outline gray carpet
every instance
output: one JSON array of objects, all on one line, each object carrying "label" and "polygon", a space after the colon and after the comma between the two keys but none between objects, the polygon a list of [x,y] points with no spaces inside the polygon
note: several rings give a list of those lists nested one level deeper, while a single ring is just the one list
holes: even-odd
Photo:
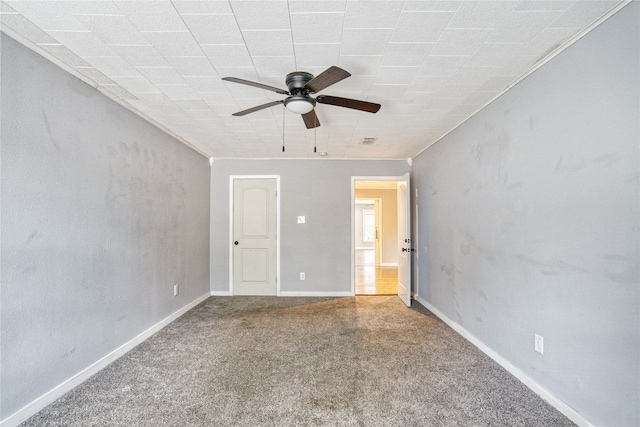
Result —
[{"label": "gray carpet", "polygon": [[573,424],[485,355],[417,303],[408,310],[397,297],[313,298],[238,297],[212,297],[25,422],[23,426],[206,426],[564,426]]}]

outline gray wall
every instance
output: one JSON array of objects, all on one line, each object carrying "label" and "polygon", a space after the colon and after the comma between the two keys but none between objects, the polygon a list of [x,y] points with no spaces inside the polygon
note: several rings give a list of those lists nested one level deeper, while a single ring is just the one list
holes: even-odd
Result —
[{"label": "gray wall", "polygon": [[[1,355],[1,415],[3,419],[194,300],[209,292],[209,161],[6,36],[2,34],[1,153]],[[174,282],[182,286],[178,298],[173,296]]]},{"label": "gray wall", "polygon": [[[419,293],[421,297],[596,425],[640,425],[639,232],[639,114],[639,41],[640,3],[633,2],[415,159],[412,172],[420,215]],[[544,336],[545,355],[534,352],[534,332]]]},{"label": "gray wall", "polygon": [[[351,238],[351,176],[399,176],[409,171],[409,166],[405,160],[375,161],[355,161],[324,159],[260,160],[240,160],[220,159],[212,165],[211,182],[211,290],[217,292],[229,292],[229,185],[231,175],[280,175],[281,245],[281,274],[279,278],[282,292],[350,292],[352,243]],[[306,224],[297,224],[298,215],[306,216]],[[306,272],[306,281],[299,281],[299,272]]]}]

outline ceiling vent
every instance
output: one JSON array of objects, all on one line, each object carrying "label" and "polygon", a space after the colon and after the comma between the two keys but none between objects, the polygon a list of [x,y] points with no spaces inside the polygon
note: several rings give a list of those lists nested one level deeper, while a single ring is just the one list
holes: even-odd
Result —
[{"label": "ceiling vent", "polygon": [[364,137],[366,138],[362,138],[362,139],[360,142],[361,145],[370,145],[374,144],[377,138],[369,137]]}]

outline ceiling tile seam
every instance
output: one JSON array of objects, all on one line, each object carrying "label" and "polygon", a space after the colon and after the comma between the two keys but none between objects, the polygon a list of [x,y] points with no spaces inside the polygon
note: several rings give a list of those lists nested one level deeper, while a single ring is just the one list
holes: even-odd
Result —
[{"label": "ceiling tile seam", "polygon": [[[440,42],[443,34],[446,29],[449,28],[449,25],[459,11],[462,4],[462,2],[460,2],[460,3],[456,9],[455,12],[451,13],[451,11],[447,11],[445,12],[451,14],[451,15],[447,23],[444,27],[444,28],[440,33],[440,34],[437,41],[436,39],[436,43]],[[413,12],[411,13],[415,13],[417,12]],[[441,12],[445,13],[444,11]]]},{"label": "ceiling tile seam", "polygon": [[[403,0],[403,3],[399,13],[398,14],[392,31],[384,51],[382,58],[386,56],[389,51],[389,46],[398,26],[398,22],[399,22],[405,7],[407,3],[406,0]],[[388,86],[405,86],[407,87],[412,83],[416,76],[414,76],[409,84],[409,85],[401,84],[394,85],[390,84],[380,84],[376,85],[375,82],[372,86]],[[427,56],[417,68],[419,69],[423,67],[426,60]],[[379,74],[378,70],[375,76],[377,77]],[[366,100],[369,100],[369,96],[368,94]],[[454,13],[450,19],[453,19]],[[379,68],[382,68],[382,64]]]},{"label": "ceiling tile seam", "polygon": [[290,15],[319,15],[326,14],[324,15],[333,14],[339,14],[343,15],[347,12],[345,11],[310,11],[306,12],[290,12]]},{"label": "ceiling tile seam", "polygon": [[384,57],[384,55],[382,54],[347,54],[343,55],[339,55],[342,57]]},{"label": "ceiling tile seam", "polygon": [[292,57],[292,55],[252,55],[253,58],[288,58]]},{"label": "ceiling tile seam", "polygon": [[124,17],[127,15],[121,14],[112,14],[92,13],[85,13],[71,12],[69,13],[73,16],[88,16],[107,17]]},{"label": "ceiling tile seam", "polygon": [[155,47],[151,44],[145,44],[147,45],[141,44],[137,44],[119,43],[114,43],[110,44],[106,44],[111,47],[113,46],[120,47]]},{"label": "ceiling tile seam", "polygon": [[216,44],[208,43],[204,43],[199,45],[202,47],[209,46],[246,46],[246,43],[224,43]]},{"label": "ceiling tile seam", "polygon": [[[250,52],[248,48],[247,41],[244,36],[243,30],[239,23],[234,9],[232,4],[230,0],[226,0],[232,12],[233,17],[241,37],[243,41],[245,50],[247,54],[251,60],[253,71],[257,74],[257,69]],[[220,74],[214,65],[212,65],[217,73]]]},{"label": "ceiling tile seam", "polygon": [[187,30],[138,30],[143,34],[151,34],[180,33],[188,33],[192,34],[190,30],[186,29]]},{"label": "ceiling tile seam", "polygon": [[270,29],[243,29],[240,31],[249,33],[252,32],[258,33],[259,32],[292,32],[292,28],[286,29],[288,28],[272,28]]},{"label": "ceiling tile seam", "polygon": [[[203,45],[199,43],[197,39],[192,32],[189,26],[185,21],[182,15],[176,7],[172,0],[170,0],[171,5],[179,17],[182,23],[190,34],[196,44],[201,52],[203,56],[215,72],[219,75],[218,71],[210,59],[206,54],[203,49]],[[184,78],[188,76],[186,76],[179,73],[184,80],[190,88],[198,97],[202,101],[209,106],[210,106],[202,97],[199,92],[195,89],[191,83]],[[214,115],[215,113],[211,108],[210,110]],[[240,30],[238,25],[237,20],[235,20],[239,30]],[[168,59],[163,54],[162,57]],[[228,2],[230,7],[231,7],[229,0]],[[227,13],[223,15],[231,15]]]},{"label": "ceiling tile seam", "polygon": [[298,70],[297,57],[296,53],[295,46],[296,45],[291,16],[291,10],[289,0],[287,0],[286,5],[287,3],[287,17],[289,24],[291,47],[293,54],[294,64],[295,70]]},{"label": "ceiling tile seam", "polygon": [[[44,32],[49,33],[94,33],[90,30],[56,30],[52,29],[46,30],[48,29],[42,29]],[[26,19],[27,19],[23,14],[22,16]]]},{"label": "ceiling tile seam", "polygon": [[112,79],[122,78],[139,77],[145,77],[141,74],[139,73],[135,75],[125,74],[113,74],[109,76],[108,77]]},{"label": "ceiling tile seam", "polygon": [[[132,27],[136,29],[149,44],[148,45],[130,44],[123,43],[119,44],[104,43],[108,46],[113,47],[113,46],[120,47],[150,47],[161,57],[166,60],[165,56],[160,52],[157,49],[149,39],[145,35],[145,33],[153,33],[153,31],[143,30],[139,29],[130,19],[128,15],[120,9],[117,3],[113,5],[119,9],[122,14],[131,25]],[[168,98],[166,94],[155,84],[146,77],[141,74],[138,76],[131,76],[134,77],[142,77],[152,86],[158,90],[158,92],[133,92],[134,94],[139,93],[139,94],[146,93],[161,93]],[[142,66],[135,66],[127,61],[120,55],[119,57],[125,62],[137,70],[142,69],[147,69]],[[125,88],[120,85],[121,89],[126,90],[131,93],[131,91]],[[175,11],[175,6],[171,3],[174,9]],[[119,76],[122,77],[129,77],[127,76]],[[137,108],[132,106],[132,108],[137,109]],[[193,146],[190,143],[189,146]],[[180,138],[182,139],[187,140],[184,138]],[[118,78],[113,76],[111,77]]]},{"label": "ceiling tile seam", "polygon": [[344,18],[347,12],[346,8],[347,6],[347,0],[345,0],[342,11],[336,11],[334,12],[342,14],[342,24],[340,34],[340,39],[339,43],[340,45],[340,49],[338,53],[338,62],[343,56],[342,50],[343,44],[345,27],[344,29]]},{"label": "ceiling tile seam", "polygon": [[294,44],[298,46],[313,45],[341,45],[341,43],[337,42],[297,42]]},{"label": "ceiling tile seam", "polygon": [[178,13],[182,16],[232,16],[233,14],[234,13],[222,12],[204,12],[202,13],[190,12],[188,13]]},{"label": "ceiling tile seam", "polygon": [[394,30],[398,27],[393,26],[395,27],[344,27],[345,30],[361,30],[365,31],[374,30]]},{"label": "ceiling tile seam", "polygon": [[[448,21],[444,28],[440,33],[438,38],[435,42],[436,46],[440,42],[445,31],[445,30],[449,28],[449,25],[459,11],[462,5],[462,1],[460,3],[452,14],[451,11],[437,11],[444,13],[451,13],[451,16]],[[466,58],[459,68],[462,69],[471,59],[473,55],[463,55]],[[431,56],[432,56],[430,52],[425,58],[423,62],[420,66],[420,68],[424,67]],[[434,56],[457,57],[462,55],[433,55]],[[417,73],[412,80],[413,81],[409,84],[413,84],[418,75]],[[483,44],[489,36],[491,33],[483,40]],[[404,10],[404,4],[403,7]]]}]

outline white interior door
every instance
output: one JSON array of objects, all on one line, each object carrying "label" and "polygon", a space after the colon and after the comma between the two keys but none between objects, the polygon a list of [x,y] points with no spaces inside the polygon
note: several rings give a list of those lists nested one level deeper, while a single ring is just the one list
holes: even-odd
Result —
[{"label": "white interior door", "polygon": [[410,215],[411,211],[410,206],[410,175],[407,173],[397,184],[397,208],[398,212],[397,216],[398,230],[398,295],[408,307],[411,305],[411,250]]},{"label": "white interior door", "polygon": [[232,295],[277,295],[277,290],[277,205],[276,194],[277,186],[276,179],[235,179],[233,189],[233,268]]},{"label": "white interior door", "polygon": [[375,252],[374,256],[375,260],[375,265],[380,266],[382,262],[382,219],[381,208],[382,200],[383,199],[379,198],[374,199],[376,228],[375,229]]}]

